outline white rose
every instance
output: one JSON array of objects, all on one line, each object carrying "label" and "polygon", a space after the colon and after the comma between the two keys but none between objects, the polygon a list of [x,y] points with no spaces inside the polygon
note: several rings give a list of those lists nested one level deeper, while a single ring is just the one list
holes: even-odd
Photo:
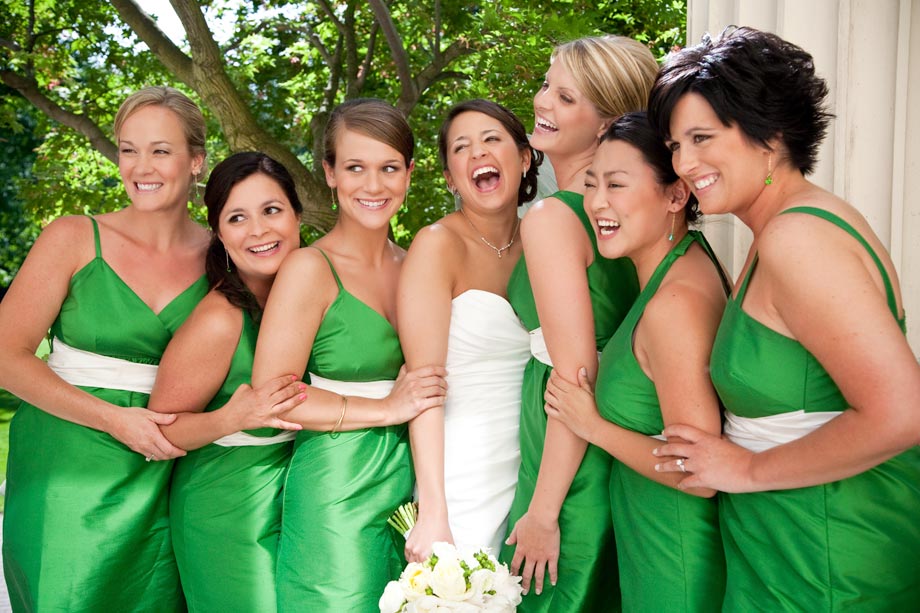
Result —
[{"label": "white rose", "polygon": [[426,595],[406,605],[406,613],[454,613],[445,605],[449,604],[436,597],[431,595]]},{"label": "white rose", "polygon": [[520,584],[522,579],[520,576],[511,575],[507,567],[502,564],[498,564],[492,578],[493,582],[492,589],[494,589],[497,596],[506,600],[513,606],[517,606],[521,601],[522,588]]},{"label": "white rose", "polygon": [[475,602],[481,605],[484,601],[485,593],[493,588],[493,579],[494,573],[486,569],[480,569],[473,572],[469,578],[471,586],[470,590],[471,594],[469,602]]},{"label": "white rose", "polygon": [[397,581],[389,581],[378,603],[380,613],[398,613],[407,600],[405,596],[402,588]]},{"label": "white rose", "polygon": [[405,599],[411,602],[426,595],[426,591],[429,586],[431,574],[431,570],[426,566],[417,562],[413,562],[408,564],[406,568],[400,576],[399,583],[404,593]]},{"label": "white rose", "polygon": [[464,577],[464,572],[458,559],[448,560],[439,559],[435,567],[431,572],[430,582],[430,586],[435,595],[450,601],[461,601],[466,599],[469,595],[467,592],[466,580]]},{"label": "white rose", "polygon": [[437,557],[439,561],[445,561],[449,562],[459,560],[459,554],[455,546],[446,542],[435,542],[432,546],[432,554]]}]

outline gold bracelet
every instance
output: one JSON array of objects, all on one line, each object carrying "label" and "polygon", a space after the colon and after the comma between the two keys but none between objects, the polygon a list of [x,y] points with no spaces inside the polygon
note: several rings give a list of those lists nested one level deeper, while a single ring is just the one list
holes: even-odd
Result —
[{"label": "gold bracelet", "polygon": [[340,434],[338,430],[342,424],[346,413],[347,407],[347,396],[341,395],[342,400],[342,404],[341,413],[337,421],[333,427],[330,432],[330,438],[337,438]]}]

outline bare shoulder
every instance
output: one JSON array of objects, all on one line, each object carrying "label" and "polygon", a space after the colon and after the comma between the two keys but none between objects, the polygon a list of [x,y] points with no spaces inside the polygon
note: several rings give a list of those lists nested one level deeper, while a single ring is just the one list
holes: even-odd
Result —
[{"label": "bare shoulder", "polygon": [[581,225],[575,212],[568,205],[558,198],[550,196],[534,203],[526,212],[522,221],[522,229],[527,228],[534,229],[542,227],[550,227],[554,224],[575,222]]},{"label": "bare shoulder", "polygon": [[452,253],[464,249],[463,239],[456,229],[456,213],[452,213],[438,221],[419,230],[414,238],[410,247],[410,254],[418,253],[433,256]]},{"label": "bare shoulder", "polygon": [[212,289],[198,304],[182,327],[187,328],[199,335],[214,339],[227,337],[238,338],[242,327],[242,313],[240,309],[229,302],[223,294],[216,289]]}]

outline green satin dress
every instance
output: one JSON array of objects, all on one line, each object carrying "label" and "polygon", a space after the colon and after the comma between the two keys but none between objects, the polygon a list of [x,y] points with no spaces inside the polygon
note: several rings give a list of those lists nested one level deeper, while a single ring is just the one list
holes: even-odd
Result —
[{"label": "green satin dress", "polygon": [[[213,443],[192,451],[176,461],[170,492],[170,520],[173,544],[183,590],[190,611],[205,613],[216,611],[255,611],[268,613],[277,610],[275,576],[278,542],[281,526],[282,488],[293,446],[292,440],[273,444],[242,446],[223,446]],[[225,405],[239,385],[250,382],[258,329],[248,312],[241,311],[243,325],[240,338],[224,383],[204,411],[213,411]],[[244,431],[251,436],[270,437],[282,431],[269,428]]]},{"label": "green satin dress", "polygon": [[[145,462],[145,458],[105,433],[60,419],[24,402],[11,422],[3,544],[4,572],[14,611],[141,611],[160,612],[184,610],[169,530],[167,489],[174,462],[168,461]],[[203,276],[156,314],[118,276],[102,257],[97,226],[93,219],[96,257],[71,278],[69,290],[50,332],[71,347],[139,363],[156,365],[171,337],[208,290]],[[145,407],[148,394],[112,389],[82,387],[85,392],[122,407]]]},{"label": "green satin dress", "polygon": [[[876,613],[886,611],[916,611],[920,605],[920,522],[916,521],[920,502],[920,448],[915,447],[863,473],[837,482],[796,489],[720,496],[720,517],[727,564],[725,611],[862,611]],[[727,411],[745,418],[761,418],[805,409],[805,413],[846,410],[848,403],[824,368],[800,343],[761,324],[742,310],[743,301],[756,266],[756,257],[735,298],[729,302],[715,342],[712,359],[712,378]],[[888,302],[894,318],[898,315],[894,292],[884,266],[866,241],[847,222],[824,210],[799,206],[784,213],[804,213],[824,218],[854,236],[873,257],[885,283]]]},{"label": "green satin dress", "polygon": [[[610,455],[600,448],[589,446],[559,514],[561,540],[557,585],[553,587],[547,578],[540,596],[532,588],[517,609],[522,612],[607,612],[620,609],[615,548],[611,524],[608,485],[612,463]],[[596,346],[600,351],[612,336],[638,294],[638,282],[634,267],[628,259],[607,260],[597,252],[595,235],[583,207],[583,195],[562,190],[554,195],[572,209],[582,222],[594,246],[594,261],[586,270],[594,319]],[[547,420],[544,410],[544,392],[552,368],[532,356],[526,366],[523,379],[520,434],[521,460],[518,483],[510,513],[509,531],[527,510],[534,492],[542,456]],[[527,329],[532,331],[540,326],[524,256],[512,272],[508,287],[509,301]],[[514,546],[504,546],[501,555],[502,561],[509,564],[513,558]]]},{"label": "green satin dress", "polygon": [[[347,611],[355,613],[375,612],[387,582],[397,578],[405,566],[403,538],[386,523],[398,506],[411,500],[414,480],[406,424],[337,433],[335,437],[324,431],[299,431],[285,486],[277,579],[279,611],[306,612]],[[404,361],[397,333],[387,319],[348,292],[332,269],[340,291],[328,309],[316,335],[307,367],[310,374],[337,381],[364,382],[395,380]]]},{"label": "green satin dress", "polygon": [[[619,567],[620,586],[624,611],[657,613],[665,611],[706,612],[716,610],[722,602],[725,588],[725,563],[718,523],[718,510],[715,498],[699,498],[655,482],[622,463],[614,461],[610,480],[610,496]],[[730,291],[730,286],[704,236],[691,230],[662,260],[617,331],[605,348],[600,361],[596,389],[597,410],[606,419],[624,428],[650,436],[661,435],[664,425],[656,387],[639,365],[633,350],[634,333],[647,305],[674,263],[696,242],[708,253],[721,278],[727,295]]]}]

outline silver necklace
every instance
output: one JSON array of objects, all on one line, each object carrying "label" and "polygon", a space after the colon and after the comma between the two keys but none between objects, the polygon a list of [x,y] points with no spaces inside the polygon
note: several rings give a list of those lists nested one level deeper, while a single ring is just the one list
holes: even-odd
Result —
[{"label": "silver necklace", "polygon": [[482,235],[465,213],[465,212],[461,207],[460,211],[473,231],[478,234],[480,239],[483,243],[494,251],[495,251],[500,260],[503,256],[503,252],[511,248],[514,243],[520,223],[520,218],[517,219],[512,235],[511,239],[504,247],[497,247],[494,245]]}]

